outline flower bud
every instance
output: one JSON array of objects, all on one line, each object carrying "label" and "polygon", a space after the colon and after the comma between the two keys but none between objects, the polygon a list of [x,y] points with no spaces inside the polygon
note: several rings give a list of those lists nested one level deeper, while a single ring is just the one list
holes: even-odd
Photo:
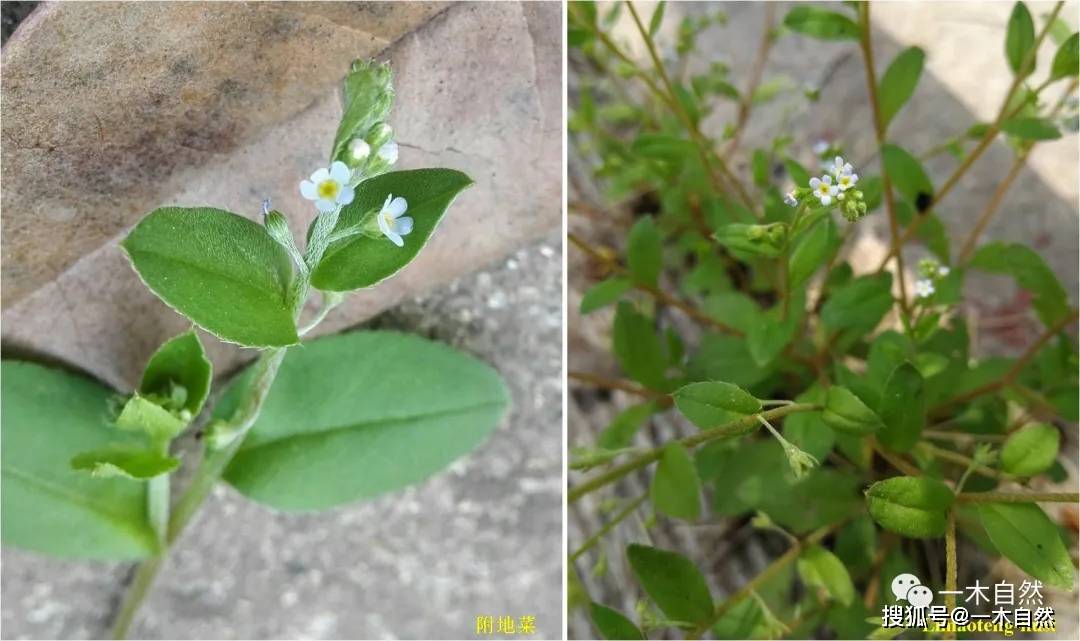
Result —
[{"label": "flower bud", "polygon": [[355,167],[366,161],[370,155],[371,151],[371,147],[368,142],[361,138],[355,138],[349,142],[348,151],[348,155],[345,162],[351,167]]},{"label": "flower bud", "polygon": [[384,122],[378,122],[369,129],[364,138],[373,149],[377,149],[381,147],[393,138],[393,130],[391,126]]}]

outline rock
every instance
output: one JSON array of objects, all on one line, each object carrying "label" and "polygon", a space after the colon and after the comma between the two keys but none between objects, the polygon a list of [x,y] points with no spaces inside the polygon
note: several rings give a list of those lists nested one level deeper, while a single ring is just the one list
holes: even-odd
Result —
[{"label": "rock", "polygon": [[[402,148],[400,167],[445,166],[467,171],[478,183],[460,198],[421,257],[397,277],[373,289],[352,295],[320,329],[325,332],[352,325],[401,300],[487,263],[558,225],[561,218],[561,26],[559,5],[483,4],[265,4],[111,3],[88,5],[47,3],[24,23],[4,48],[3,107],[3,338],[6,355],[28,352],[68,363],[120,388],[130,387],[153,348],[187,324],[143,287],[116,245],[130,227],[151,208],[166,204],[219,206],[254,218],[264,197],[289,216],[295,233],[305,229],[315,210],[297,193],[298,182],[326,160],[341,108],[337,93],[340,79],[352,58],[372,56],[391,61],[399,100],[391,119]],[[218,372],[227,372],[253,353],[207,340]]]}]

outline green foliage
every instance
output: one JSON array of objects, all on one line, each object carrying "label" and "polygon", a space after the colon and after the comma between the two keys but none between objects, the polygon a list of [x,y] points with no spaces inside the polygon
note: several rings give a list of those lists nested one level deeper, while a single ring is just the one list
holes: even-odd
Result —
[{"label": "green foliage", "polygon": [[924,65],[925,57],[924,51],[917,47],[909,47],[901,52],[890,64],[881,78],[878,93],[879,107],[883,124],[886,128],[900,108],[912,97],[918,82]]},{"label": "green foliage", "polygon": [[1049,425],[1040,423],[1028,426],[1012,434],[1003,445],[1001,452],[1001,460],[1004,471],[1013,475],[1027,477],[1034,476],[1048,470],[1056,460],[1060,445],[1060,434],[1057,429]]},{"label": "green foliage", "polygon": [[835,430],[857,436],[864,436],[875,432],[883,427],[881,418],[853,393],[844,387],[834,386],[829,388],[826,394],[825,406],[822,415],[822,420]]},{"label": "green foliage", "polygon": [[91,381],[40,365],[4,360],[2,366],[2,468],[2,536],[4,543],[53,556],[105,559],[132,559],[153,555],[158,547],[145,513],[146,495],[145,485],[120,478],[97,478],[69,467],[69,460],[81,452],[105,448],[118,441],[133,444],[108,424],[104,408],[113,392]]},{"label": "green foliage", "polygon": [[1034,22],[1028,8],[1021,2],[1016,2],[1008,21],[1006,34],[1005,47],[1006,58],[1011,69],[1016,75],[1025,76],[1035,67],[1036,54],[1034,50],[1035,36]]},{"label": "green foliage", "polygon": [[[489,367],[442,345],[395,332],[374,331],[353,333],[319,339],[287,354],[260,416],[224,474],[225,480],[251,499],[281,510],[316,510],[375,496],[416,483],[434,474],[474,448],[491,433],[507,409],[507,391],[497,374]],[[215,409],[215,417],[228,417],[246,390],[247,376],[240,376],[231,384]]]},{"label": "green foliage", "polygon": [[824,265],[832,254],[839,246],[840,242],[835,223],[831,216],[827,216],[820,222],[816,224],[800,237],[791,253],[788,264],[790,287],[794,289],[799,287],[812,277],[815,272]]},{"label": "green foliage", "polygon": [[1054,80],[1071,76],[1074,77],[1080,73],[1080,33],[1073,33],[1070,37],[1061,44],[1053,59],[1050,79]]},{"label": "green foliage", "polygon": [[590,605],[590,612],[592,620],[603,639],[614,640],[642,640],[646,638],[639,628],[623,614],[613,609],[593,601]]},{"label": "green foliage", "polygon": [[181,462],[177,459],[151,450],[134,447],[113,447],[83,452],[71,458],[72,469],[88,471],[94,477],[110,477],[117,476],[132,479],[147,479],[166,474],[176,469]]},{"label": "green foliage", "polygon": [[653,326],[651,319],[635,310],[631,302],[623,301],[617,305],[613,331],[614,353],[624,371],[633,379],[652,389],[663,390],[667,385],[665,373],[667,361],[666,351]]},{"label": "green foliage", "polygon": [[1021,139],[1030,141],[1051,140],[1061,138],[1061,133],[1054,124],[1044,118],[1024,117],[1008,119],[1002,123],[1001,127],[1004,132]]},{"label": "green foliage", "polygon": [[662,254],[661,239],[651,217],[643,217],[634,225],[629,234],[627,244],[627,258],[630,274],[636,283],[647,286],[655,287],[661,270]]},{"label": "green foliage", "polygon": [[665,446],[650,487],[650,498],[657,512],[676,518],[695,520],[700,516],[700,483],[693,463],[685,447],[677,442],[671,442]]},{"label": "green foliage", "polygon": [[982,246],[974,255],[969,263],[972,268],[992,273],[1008,275],[1016,279],[1019,285],[1031,293],[1034,297],[1032,304],[1044,324],[1051,326],[1069,314],[1068,298],[1063,287],[1041,256],[1029,247],[1016,243],[994,242]]},{"label": "green foliage", "polygon": [[870,514],[878,524],[890,531],[912,538],[936,538],[944,535],[946,524],[946,512],[952,505],[954,498],[952,491],[940,481],[927,477],[904,476],[891,478],[874,483],[866,492],[867,505]]},{"label": "green foliage", "polygon": [[697,624],[705,623],[711,618],[713,611],[712,598],[703,576],[689,560],[677,553],[643,545],[631,544],[627,549],[627,558],[636,578],[644,590],[666,616],[675,621]]},{"label": "green foliage", "polygon": [[209,393],[212,376],[212,367],[195,330],[174,337],[160,346],[151,357],[144,369],[138,391],[142,395],[161,399],[164,405],[176,410],[186,410],[193,416],[200,412]]},{"label": "green foliage", "polygon": [[[314,269],[311,276],[311,285],[320,290],[342,292],[373,286],[398,272],[418,255],[456,197],[474,183],[469,177],[458,171],[447,169],[419,169],[386,173],[362,182],[356,188],[354,200],[343,208],[334,232],[356,231],[351,235],[330,243],[322,260]],[[408,204],[407,214],[415,221],[412,232],[404,237],[404,247],[398,247],[381,235],[369,235],[360,231],[380,210],[389,195],[405,198]]]},{"label": "green foliage", "polygon": [[598,283],[585,292],[580,303],[580,313],[587,314],[602,308],[615,302],[626,292],[631,289],[632,285],[630,279],[619,277],[611,277]]},{"label": "green foliage", "polygon": [[789,11],[784,20],[784,25],[793,31],[811,37],[824,40],[857,40],[860,36],[860,28],[854,21],[842,14],[807,5],[799,5]]},{"label": "green foliage", "polygon": [[808,548],[801,553],[797,565],[800,576],[805,584],[822,588],[834,599],[844,605],[850,605],[855,596],[855,589],[847,569],[842,561],[835,555],[819,545],[815,545]]},{"label": "green foliage", "polygon": [[735,384],[718,381],[690,383],[674,393],[675,402],[680,412],[699,428],[706,429],[718,426],[745,415],[752,414],[761,410],[761,402]]},{"label": "green foliage", "polygon": [[336,133],[330,156],[331,161],[338,160],[347,161],[348,144],[355,137],[366,138],[373,127],[387,118],[394,99],[394,90],[392,86],[392,72],[388,64],[364,60],[355,60],[343,82],[342,95],[344,106],[344,112]]},{"label": "green foliage", "polygon": [[292,277],[291,259],[286,251],[268,235],[264,228],[240,216],[220,209],[166,207],[154,210],[140,221],[121,244],[142,281],[168,305],[220,339],[249,347],[289,346],[298,342],[289,290]]},{"label": "green foliage", "polygon": [[923,378],[915,366],[908,362],[904,362],[894,369],[885,383],[878,413],[884,426],[877,438],[886,446],[896,451],[909,451],[919,439],[925,423],[926,402],[923,387]]},{"label": "green foliage", "polygon": [[1048,584],[1071,592],[1075,581],[1075,572],[1072,560],[1062,540],[1057,527],[1036,504],[985,503],[977,506],[978,517],[988,536],[997,550],[1031,576]]},{"label": "green foliage", "polygon": [[910,203],[914,205],[920,201],[920,194],[924,197],[931,197],[934,193],[934,188],[928,176],[919,161],[907,151],[897,145],[887,144],[882,146],[882,154],[886,169],[897,191]]}]

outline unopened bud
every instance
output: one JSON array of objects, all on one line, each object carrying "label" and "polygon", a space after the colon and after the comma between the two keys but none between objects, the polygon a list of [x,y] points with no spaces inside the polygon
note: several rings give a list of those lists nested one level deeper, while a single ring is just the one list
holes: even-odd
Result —
[{"label": "unopened bud", "polygon": [[378,149],[393,138],[393,130],[391,126],[384,122],[378,122],[369,129],[364,138],[372,148]]},{"label": "unopened bud", "polygon": [[368,142],[363,139],[358,137],[349,142],[347,164],[354,167],[364,162],[370,156],[371,148]]}]

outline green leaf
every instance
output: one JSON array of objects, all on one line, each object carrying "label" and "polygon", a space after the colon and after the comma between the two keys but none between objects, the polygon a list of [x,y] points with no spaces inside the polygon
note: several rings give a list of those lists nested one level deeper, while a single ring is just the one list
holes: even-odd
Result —
[{"label": "green leaf", "polygon": [[663,134],[642,133],[631,143],[631,150],[642,157],[676,163],[681,163],[696,158],[696,146],[690,141],[685,139]]},{"label": "green leaf", "polygon": [[826,393],[825,407],[822,413],[822,420],[828,425],[838,431],[858,436],[870,434],[883,427],[881,420],[877,414],[863,403],[858,397],[845,387],[833,386],[828,389]]},{"label": "green leaf", "polygon": [[135,447],[111,447],[82,452],[71,459],[70,465],[73,469],[90,472],[91,476],[102,478],[115,477],[144,480],[168,473],[176,469],[180,463],[178,459],[151,450]]},{"label": "green leaf", "polygon": [[1053,123],[1046,119],[1034,117],[1022,117],[1007,120],[1002,123],[1001,127],[1004,132],[1023,140],[1033,140],[1037,141],[1050,140],[1061,138],[1062,134]]},{"label": "green leaf", "polygon": [[787,233],[787,226],[782,223],[776,223],[769,225],[753,225],[738,223],[722,226],[717,230],[714,237],[721,245],[733,250],[769,257],[778,257],[782,252]]},{"label": "green leaf", "polygon": [[1060,433],[1053,426],[1039,423],[1028,426],[1012,434],[1006,441],[1001,450],[1001,460],[1004,471],[1013,475],[1027,477],[1033,476],[1043,472],[1050,468],[1056,460],[1060,445]]},{"label": "green leaf", "polygon": [[908,202],[914,205],[934,196],[934,187],[921,164],[917,159],[901,147],[891,144],[886,144],[881,147],[885,168],[893,185]]},{"label": "green leaf", "polygon": [[370,237],[362,233],[338,240],[329,245],[323,258],[312,272],[311,285],[318,289],[328,291],[348,291],[369,287],[393,275],[413,260],[425,245],[455,198],[473,183],[472,179],[458,171],[447,169],[418,169],[386,173],[360,183],[356,188],[354,200],[342,209],[335,231],[341,231],[365,224],[370,214],[379,210],[389,195],[404,198],[408,204],[406,215],[414,220],[413,231],[404,237],[404,247],[398,247],[385,236]]},{"label": "green leaf", "polygon": [[946,513],[953,503],[954,496],[951,490],[940,481],[927,477],[895,477],[874,483],[866,492],[868,510],[876,522],[887,530],[912,538],[935,538],[945,535]]},{"label": "green leaf", "polygon": [[632,406],[619,413],[601,433],[597,442],[599,447],[610,450],[617,450],[629,447],[632,443],[634,437],[642,424],[651,416],[662,409],[658,403],[654,401],[644,403]]},{"label": "green leaf", "polygon": [[[835,432],[826,425],[821,417],[821,413],[817,411],[806,411],[788,415],[784,420],[782,432],[784,437],[792,443],[821,462],[832,450],[835,443]],[[823,404],[825,399],[825,391],[820,387],[815,385],[793,399],[798,403],[810,403]]]},{"label": "green leaf", "polygon": [[751,387],[767,378],[771,372],[771,368],[758,365],[749,352],[745,338],[736,336],[716,333],[708,333],[703,336],[698,349],[690,358],[687,364],[687,372],[692,378],[699,379],[726,380],[744,387]]},{"label": "green leaf", "polygon": [[860,29],[858,25],[845,15],[811,6],[801,5],[789,11],[784,20],[784,25],[795,32],[818,39],[829,40],[857,40],[860,36]]},{"label": "green leaf", "polygon": [[756,186],[763,188],[769,184],[769,179],[770,169],[768,156],[764,150],[760,149],[755,149],[752,155],[752,164],[751,162],[753,180]]},{"label": "green leaf", "polygon": [[805,584],[824,588],[834,599],[844,605],[850,605],[855,595],[855,589],[846,567],[835,555],[819,545],[815,545],[808,548],[801,553],[797,564],[799,574]]},{"label": "green leaf", "polygon": [[973,268],[992,273],[1010,275],[1017,280],[1020,286],[1034,295],[1032,305],[1045,325],[1051,326],[1069,314],[1068,296],[1054,273],[1039,254],[1025,245],[1017,243],[994,242],[983,246],[976,251],[969,264]]},{"label": "green leaf", "polygon": [[106,405],[113,392],[90,380],[34,364],[4,360],[0,374],[2,389],[0,448],[2,535],[3,543],[54,556],[108,559],[136,559],[157,553],[156,537],[146,518],[146,485],[119,479],[97,479],[71,469],[68,461],[81,451],[103,448],[124,437],[107,423]]},{"label": "green leaf", "polygon": [[[783,308],[779,305],[766,313],[760,315],[759,320],[748,329],[746,339],[750,355],[759,366],[765,366],[774,361],[783,351],[792,340],[801,320],[801,315],[793,311],[783,320]],[[797,297],[804,299],[805,295],[795,290],[791,295],[793,299]],[[796,303],[791,303],[791,307],[798,309]]]},{"label": "green leaf", "polygon": [[622,369],[628,376],[649,388],[663,391],[667,384],[664,373],[667,367],[667,355],[650,318],[637,312],[629,301],[621,301],[616,308],[613,331],[613,351]]},{"label": "green leaf", "polygon": [[357,60],[352,63],[350,71],[343,80],[343,94],[344,112],[335,136],[331,154],[331,161],[348,159],[348,143],[355,137],[366,137],[373,125],[387,119],[394,100],[394,90],[392,84],[392,72],[389,64],[366,60]]},{"label": "green leaf", "polygon": [[785,168],[792,181],[798,186],[807,186],[810,179],[810,175],[802,165],[796,161],[790,158],[785,158],[784,163]]},{"label": "green leaf", "polygon": [[831,216],[826,216],[822,221],[812,227],[801,236],[793,249],[788,263],[789,275],[789,288],[794,289],[799,287],[809,279],[828,259],[839,243],[839,239],[835,224]]},{"label": "green leaf", "polygon": [[890,64],[881,79],[878,98],[883,126],[887,127],[894,116],[911,97],[918,83],[925,62],[925,53],[918,47],[909,47],[900,53]]},{"label": "green leaf", "polygon": [[656,511],[671,517],[692,520],[696,520],[700,515],[700,502],[701,488],[694,464],[684,446],[677,442],[670,442],[664,447],[650,487],[650,498]]},{"label": "green leaf", "polygon": [[[506,387],[492,368],[444,345],[395,332],[373,331],[350,333],[306,342],[304,348],[288,351],[262,411],[223,477],[247,497],[281,510],[316,510],[394,491],[434,475],[456,459],[474,449],[492,432],[505,412],[508,401]],[[233,381],[215,408],[216,418],[230,417],[245,390],[251,371]]]},{"label": "green leaf", "polygon": [[628,235],[627,248],[627,260],[630,273],[636,283],[652,287],[656,287],[662,264],[662,253],[661,240],[652,218],[647,216],[640,219],[632,228]]},{"label": "green leaf", "polygon": [[603,639],[614,640],[642,640],[646,638],[639,628],[629,619],[621,613],[613,609],[593,601],[590,606],[590,612],[592,620]]},{"label": "green leaf", "polygon": [[160,346],[151,357],[144,369],[138,392],[143,395],[154,395],[168,399],[175,398],[177,388],[182,388],[184,398],[175,409],[185,409],[193,416],[199,413],[208,395],[212,378],[212,364],[207,358],[197,333],[193,329],[171,339]]},{"label": "green leaf", "polygon": [[918,370],[910,362],[904,362],[893,370],[885,384],[878,413],[884,426],[878,435],[878,439],[889,448],[898,451],[905,452],[911,449],[919,439],[925,424],[926,404],[923,388],[923,379]]},{"label": "green leaf", "polygon": [[[1022,2],[1017,2],[1014,6],[1008,22],[1006,35],[1005,48],[1006,57],[1010,67],[1015,74],[1025,76],[1035,68],[1036,54],[1032,50],[1035,40],[1035,33],[1034,24],[1031,14]],[[1031,56],[1024,68],[1020,68],[1030,50]]]},{"label": "green leaf", "polygon": [[744,416],[761,411],[762,407],[760,401],[738,386],[730,383],[718,381],[690,383],[674,392],[675,403],[680,412],[701,429],[707,429],[718,426]]},{"label": "green leaf", "polygon": [[124,431],[144,434],[156,441],[163,441],[172,439],[184,431],[189,422],[183,419],[149,399],[136,394],[127,401],[116,420],[116,427]]},{"label": "green leaf", "polygon": [[998,551],[1031,576],[1048,584],[1072,591],[1075,579],[1075,571],[1068,551],[1063,543],[1057,526],[1052,522],[1038,505],[1031,503],[981,503],[976,506],[979,519],[993,544]]},{"label": "green leaf", "polygon": [[654,38],[657,33],[662,22],[666,6],[666,2],[662,0],[655,9],[651,17],[648,32],[650,38]]},{"label": "green leaf", "polygon": [[676,621],[699,624],[707,623],[713,613],[712,598],[703,576],[691,562],[680,554],[643,545],[632,544],[627,547],[627,557],[638,582],[668,618]]},{"label": "green leaf", "polygon": [[1080,71],[1080,33],[1074,33],[1064,42],[1063,42],[1056,53],[1052,63],[1051,74],[1051,80],[1054,80],[1071,76],[1076,77]]},{"label": "green leaf", "polygon": [[580,305],[580,314],[587,314],[602,308],[617,301],[632,285],[630,279],[619,277],[612,277],[599,282],[586,291],[582,298]]},{"label": "green leaf", "polygon": [[263,227],[245,218],[220,209],[167,207],[156,209],[141,220],[121,244],[142,281],[165,303],[220,339],[249,347],[276,347],[292,345],[298,342],[289,290],[292,274],[291,260],[286,250],[270,237]]},{"label": "green leaf", "polygon": [[892,274],[884,273],[859,277],[848,282],[831,294],[821,310],[821,319],[826,328],[835,331],[852,328],[865,332],[872,330],[881,320],[893,305],[891,290]]}]

